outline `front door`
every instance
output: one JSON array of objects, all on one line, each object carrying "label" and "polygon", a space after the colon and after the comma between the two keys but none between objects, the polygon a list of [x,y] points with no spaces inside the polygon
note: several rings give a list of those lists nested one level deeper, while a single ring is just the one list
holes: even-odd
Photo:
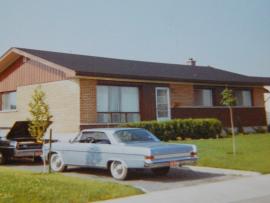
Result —
[{"label": "front door", "polygon": [[156,90],[156,116],[158,121],[167,120],[171,119],[170,104],[170,95],[169,88],[165,87],[157,87]]}]

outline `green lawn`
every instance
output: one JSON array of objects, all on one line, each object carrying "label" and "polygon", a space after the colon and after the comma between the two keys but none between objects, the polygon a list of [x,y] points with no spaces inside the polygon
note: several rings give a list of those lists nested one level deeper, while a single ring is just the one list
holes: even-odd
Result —
[{"label": "green lawn", "polygon": [[198,164],[198,165],[203,166],[215,167],[219,168],[236,169],[242,170],[257,171],[263,173],[270,173],[270,134],[254,134],[250,135],[237,135],[236,140],[237,154],[234,156],[232,153],[232,139],[230,138],[219,139],[199,140],[182,141],[179,143],[189,143],[196,144],[198,148],[198,154],[200,158]]},{"label": "green lawn", "polygon": [[0,202],[3,203],[45,203],[83,203],[114,198],[139,194],[143,194],[141,190],[120,184],[91,180],[85,180],[66,176],[59,174],[40,174],[0,167]]}]

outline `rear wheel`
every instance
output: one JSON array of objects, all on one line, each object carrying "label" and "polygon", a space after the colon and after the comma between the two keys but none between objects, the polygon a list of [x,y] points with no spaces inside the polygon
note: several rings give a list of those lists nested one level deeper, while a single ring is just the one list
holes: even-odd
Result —
[{"label": "rear wheel", "polygon": [[110,166],[110,170],[111,174],[113,177],[114,178],[118,180],[125,180],[127,178],[128,174],[128,169],[122,162],[118,161],[113,161]]},{"label": "rear wheel", "polygon": [[0,153],[0,165],[2,165],[6,163],[6,159],[4,154],[1,152]]},{"label": "rear wheel", "polygon": [[50,157],[50,159],[51,169],[56,172],[62,172],[66,169],[66,165],[65,167],[64,162],[61,155],[56,153],[54,155],[53,153]]},{"label": "rear wheel", "polygon": [[170,169],[170,167],[163,167],[161,168],[153,168],[151,169],[154,174],[158,176],[163,176],[167,175]]}]

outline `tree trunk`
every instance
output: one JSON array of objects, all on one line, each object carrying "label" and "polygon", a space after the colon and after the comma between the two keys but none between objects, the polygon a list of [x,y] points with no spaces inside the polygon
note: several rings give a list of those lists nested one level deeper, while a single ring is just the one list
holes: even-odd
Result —
[{"label": "tree trunk", "polygon": [[230,116],[231,124],[232,138],[233,151],[233,155],[237,154],[236,153],[236,149],[235,136],[234,125],[233,114],[233,110],[231,106],[229,106]]}]

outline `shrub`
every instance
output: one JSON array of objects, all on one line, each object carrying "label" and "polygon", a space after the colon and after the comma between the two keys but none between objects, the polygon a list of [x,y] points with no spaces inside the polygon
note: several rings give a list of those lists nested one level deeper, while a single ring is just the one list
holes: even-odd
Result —
[{"label": "shrub", "polygon": [[267,133],[268,129],[266,129],[262,127],[254,127],[253,129],[255,133]]},{"label": "shrub", "polygon": [[130,123],[122,124],[121,123],[120,127],[143,128],[148,130],[157,136],[161,140],[165,141],[172,140],[176,140],[179,138],[184,139],[188,138],[195,139],[200,139],[215,138],[221,134],[222,129],[222,125],[220,121],[216,119],[173,119],[175,120],[163,121],[146,121]]}]

